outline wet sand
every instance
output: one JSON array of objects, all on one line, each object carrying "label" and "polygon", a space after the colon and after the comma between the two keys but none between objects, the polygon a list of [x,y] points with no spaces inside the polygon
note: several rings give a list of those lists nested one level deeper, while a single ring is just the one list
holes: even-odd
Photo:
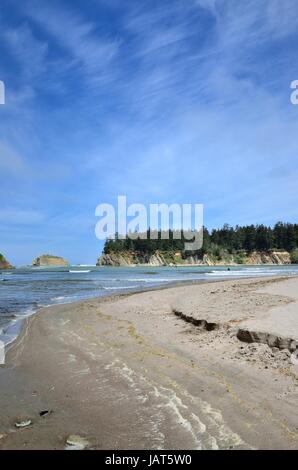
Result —
[{"label": "wet sand", "polygon": [[[298,339],[298,278],[287,279],[233,280],[202,284],[184,285],[107,299],[93,299],[78,303],[45,308],[28,320],[22,334],[6,355],[6,365],[0,368],[0,449],[64,449],[67,436],[74,434],[87,438],[90,448],[99,449],[298,449],[298,367],[293,361],[292,351],[262,344],[247,344],[236,338],[240,328],[276,335],[293,340]],[[32,420],[31,425],[23,429],[16,429],[15,422]],[[38,413],[46,410],[52,412],[42,417]]]}]

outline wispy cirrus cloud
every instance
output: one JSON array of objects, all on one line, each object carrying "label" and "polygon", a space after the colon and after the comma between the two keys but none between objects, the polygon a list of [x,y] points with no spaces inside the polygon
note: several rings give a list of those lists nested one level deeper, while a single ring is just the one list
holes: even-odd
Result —
[{"label": "wispy cirrus cloud", "polygon": [[18,62],[22,80],[28,82],[33,79],[38,77],[47,71],[47,59],[48,47],[46,42],[37,39],[33,34],[28,24],[24,23],[22,25],[15,28],[6,27],[2,33],[2,37]]},{"label": "wispy cirrus cloud", "polygon": [[38,8],[39,2],[31,1],[27,12],[28,16],[49,34],[56,43],[57,47],[68,56],[67,62],[67,66],[72,70],[76,69],[81,71],[89,80],[101,82],[110,78],[110,73],[109,68],[112,62],[118,54],[119,46],[119,40],[109,37],[109,35],[98,35],[98,25],[92,21],[84,20],[72,6],[65,8],[59,4],[52,2],[43,5],[43,8]]},{"label": "wispy cirrus cloud", "polygon": [[[52,246],[66,238],[73,239],[73,261],[94,261],[94,253],[100,251],[92,229],[93,208],[101,201],[114,201],[117,194],[126,194],[131,202],[204,202],[205,220],[210,227],[226,222],[234,223],[259,222],[274,223],[277,218],[295,218],[298,193],[295,185],[298,145],[295,135],[298,122],[297,109],[289,103],[289,83],[297,77],[296,54],[298,9],[296,0],[188,0],[165,0],[161,2],[106,0],[83,2],[69,0],[37,1],[20,2],[3,0],[3,7],[14,3],[14,10],[5,16],[5,7],[1,11],[0,19],[2,42],[0,71],[8,82],[8,104],[0,110],[0,140],[6,147],[0,156],[8,156],[0,164],[6,179],[0,188],[1,196],[10,198],[9,210],[28,210],[47,215],[39,225],[34,225],[40,248],[50,242],[45,234],[50,233]],[[23,225],[23,231],[19,230],[15,246],[20,245],[20,232],[29,237],[30,225]],[[8,226],[3,246],[12,247]],[[87,256],[84,260],[77,257],[79,251]]]}]

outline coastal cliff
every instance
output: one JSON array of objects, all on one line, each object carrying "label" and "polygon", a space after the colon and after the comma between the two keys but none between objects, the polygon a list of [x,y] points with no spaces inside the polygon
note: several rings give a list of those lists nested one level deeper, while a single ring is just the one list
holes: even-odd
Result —
[{"label": "coastal cliff", "polygon": [[196,265],[204,265],[208,266],[221,265],[261,265],[265,264],[272,265],[284,265],[291,264],[291,257],[289,252],[278,250],[271,250],[266,252],[253,251],[249,253],[225,254],[221,256],[216,256],[209,254],[204,254],[203,256],[195,255],[186,256],[179,252],[165,252],[157,251],[153,254],[134,251],[112,252],[101,255],[97,262],[97,266],[132,266],[137,265],[160,266]]},{"label": "coastal cliff", "polygon": [[64,266],[68,266],[69,264],[70,263],[61,257],[50,255],[42,255],[33,260],[32,265],[33,266],[37,267],[48,266],[57,266],[55,267]]},{"label": "coastal cliff", "polygon": [[13,267],[6,259],[1,253],[0,256],[0,270],[8,269],[12,269]]},{"label": "coastal cliff", "polygon": [[166,258],[164,254],[157,252],[153,254],[146,254],[138,252],[131,252],[127,251],[122,253],[114,253],[104,254],[100,256],[97,262],[97,266],[131,266],[139,264],[142,265],[159,266],[170,265],[170,262]]}]

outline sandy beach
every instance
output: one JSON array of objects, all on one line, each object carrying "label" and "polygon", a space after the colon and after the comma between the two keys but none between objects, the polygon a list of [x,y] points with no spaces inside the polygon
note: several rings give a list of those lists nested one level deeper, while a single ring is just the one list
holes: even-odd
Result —
[{"label": "sandy beach", "polygon": [[[6,365],[0,367],[0,449],[65,449],[67,436],[74,434],[86,438],[90,449],[298,449],[298,367],[294,352],[298,338],[298,278],[293,278],[234,280],[178,286],[106,299],[93,299],[77,303],[44,308],[28,319],[21,335],[6,355]],[[17,429],[14,423],[29,420],[31,424],[23,429]]]}]

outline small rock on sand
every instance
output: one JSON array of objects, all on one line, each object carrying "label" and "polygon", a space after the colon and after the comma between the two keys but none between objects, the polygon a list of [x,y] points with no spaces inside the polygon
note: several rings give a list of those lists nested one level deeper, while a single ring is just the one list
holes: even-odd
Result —
[{"label": "small rock on sand", "polygon": [[82,437],[78,435],[71,435],[67,438],[66,442],[67,446],[66,445],[66,450],[83,450],[89,446],[89,441],[85,438]]},{"label": "small rock on sand", "polygon": [[25,421],[16,422],[15,425],[16,428],[24,428],[29,426],[33,423],[32,422],[31,420],[23,420]]},{"label": "small rock on sand", "polygon": [[43,410],[39,412],[40,417],[44,417],[50,414],[52,414],[52,410]]}]

